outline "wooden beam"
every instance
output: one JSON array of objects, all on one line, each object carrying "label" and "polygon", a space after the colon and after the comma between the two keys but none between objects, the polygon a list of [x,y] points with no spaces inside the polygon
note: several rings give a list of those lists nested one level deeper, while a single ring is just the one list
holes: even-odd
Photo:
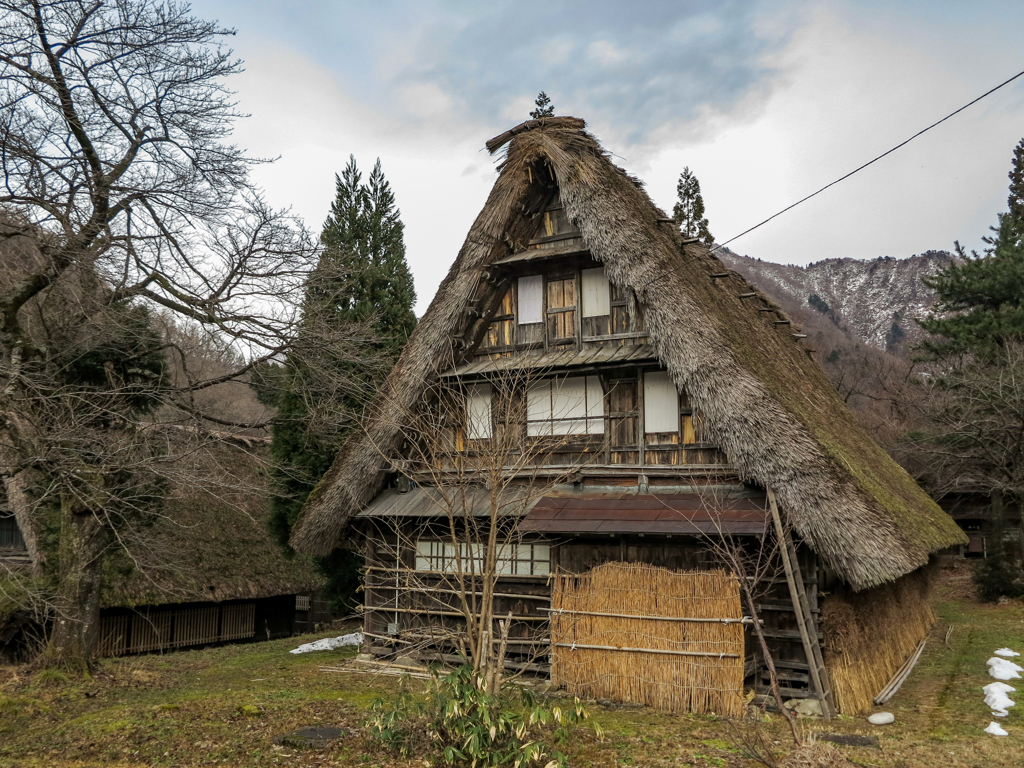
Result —
[{"label": "wooden beam", "polygon": [[773,489],[767,488],[767,495],[779,546],[801,639],[808,664],[814,691],[819,702],[825,719],[830,719],[834,713],[834,707],[831,691],[826,688],[825,681],[827,679],[817,631],[812,638],[809,623],[812,619],[807,602],[802,579],[791,539],[783,525]]}]

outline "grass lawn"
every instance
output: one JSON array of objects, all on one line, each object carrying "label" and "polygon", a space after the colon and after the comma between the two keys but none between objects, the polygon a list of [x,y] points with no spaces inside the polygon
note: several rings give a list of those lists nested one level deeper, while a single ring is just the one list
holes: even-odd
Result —
[{"label": "grass lawn", "polygon": [[[0,766],[186,766],[201,765],[380,766],[429,765],[424,759],[405,761],[367,743],[360,732],[374,698],[393,696],[399,685],[397,678],[321,671],[320,666],[336,664],[355,652],[351,649],[294,656],[286,652],[299,643],[293,640],[103,661],[93,679],[72,682],[48,673],[32,675],[20,669],[0,667]],[[802,720],[807,731],[878,736],[879,747],[840,747],[855,765],[895,768],[918,766],[1024,766],[1024,712],[1012,710],[1006,719],[991,718],[980,687],[990,682],[984,662],[1002,645],[1024,650],[1024,607],[1017,600],[1004,605],[982,605],[971,600],[967,570],[947,571],[934,599],[939,619],[917,668],[886,708],[897,716],[895,724],[876,728],[862,719]],[[592,717],[605,729],[602,742],[584,725],[565,747],[572,766],[754,766],[739,753],[723,724],[710,716],[673,716],[642,708],[609,708],[591,704]],[[353,730],[347,737],[320,751],[274,746],[273,736],[311,725],[336,725]],[[787,729],[779,716],[757,726],[781,754],[791,748]],[[998,739],[981,731],[993,719],[998,719],[1011,735]],[[747,734],[756,726],[750,722],[737,726]]]}]

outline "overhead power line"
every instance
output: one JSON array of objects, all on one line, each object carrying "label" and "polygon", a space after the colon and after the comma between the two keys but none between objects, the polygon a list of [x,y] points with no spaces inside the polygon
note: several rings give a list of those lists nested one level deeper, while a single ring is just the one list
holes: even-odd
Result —
[{"label": "overhead power line", "polygon": [[[720,244],[715,245],[710,251],[713,252],[746,235],[835,185],[845,180],[901,148],[922,135],[1021,77],[1024,76],[1023,70],[998,85],[994,87],[932,124],[924,128],[890,149],[794,203],[781,210],[764,220]],[[646,284],[652,283],[667,273],[663,273]]]}]

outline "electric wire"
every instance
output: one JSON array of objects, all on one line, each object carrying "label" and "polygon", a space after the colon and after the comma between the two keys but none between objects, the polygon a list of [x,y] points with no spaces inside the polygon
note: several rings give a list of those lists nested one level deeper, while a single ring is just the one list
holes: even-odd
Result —
[{"label": "electric wire", "polygon": [[[764,220],[722,243],[714,245],[709,252],[713,253],[766,224],[774,219],[816,196],[833,186],[845,180],[910,143],[917,138],[1021,77],[1024,76],[1023,70],[942,118],[914,134],[907,139],[821,188],[781,210]],[[660,274],[643,285],[641,289],[646,287],[664,276],[682,267],[678,267]]]}]

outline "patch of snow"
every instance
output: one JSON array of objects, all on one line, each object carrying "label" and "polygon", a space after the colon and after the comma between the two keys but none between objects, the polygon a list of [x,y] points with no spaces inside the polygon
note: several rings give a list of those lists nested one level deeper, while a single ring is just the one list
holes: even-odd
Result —
[{"label": "patch of snow", "polygon": [[998,656],[1009,658],[1020,656],[1020,653],[1014,651],[1008,648],[1001,648],[993,652]]},{"label": "patch of snow", "polygon": [[988,727],[984,729],[985,732],[996,736],[1005,736],[1009,733],[1001,727],[995,721],[991,721]]},{"label": "patch of snow", "polygon": [[314,642],[301,645],[297,648],[290,651],[291,654],[299,654],[320,651],[332,650],[341,647],[357,645],[362,645],[364,641],[364,636],[361,632],[356,632],[334,638],[325,638]]},{"label": "patch of snow", "polygon": [[1003,682],[994,682],[983,687],[982,690],[987,695],[994,693],[1009,693],[1016,692],[1015,688]]},{"label": "patch of snow", "polygon": [[1004,712],[1016,704],[1004,693],[992,692],[985,697],[984,701],[992,710]]},{"label": "patch of snow", "polygon": [[1020,672],[1024,669],[1016,664],[1000,657],[994,657],[989,659],[987,663],[990,676],[998,680],[1020,679]]}]

